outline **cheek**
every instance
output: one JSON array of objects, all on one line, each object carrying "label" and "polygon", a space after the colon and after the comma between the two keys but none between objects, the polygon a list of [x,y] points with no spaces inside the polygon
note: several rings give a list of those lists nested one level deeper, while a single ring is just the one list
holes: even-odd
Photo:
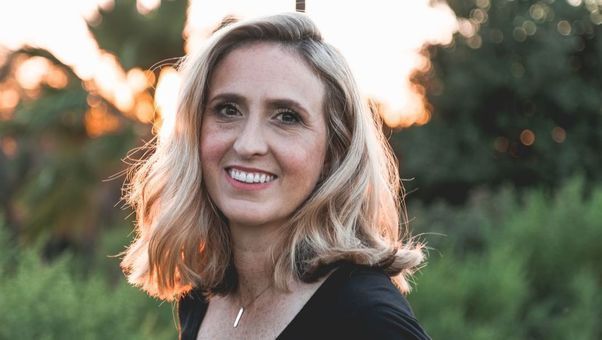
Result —
[{"label": "cheek", "polygon": [[286,164],[288,172],[295,175],[298,179],[303,179],[303,182],[313,185],[317,182],[322,171],[325,158],[325,147],[323,142],[316,140],[303,147],[299,147],[294,149],[289,149],[283,154],[287,161],[281,163]]},{"label": "cheek", "polygon": [[200,157],[202,168],[204,172],[209,171],[219,166],[219,162],[223,157],[227,149],[227,140],[224,135],[217,132],[209,127],[201,129],[200,146]]}]

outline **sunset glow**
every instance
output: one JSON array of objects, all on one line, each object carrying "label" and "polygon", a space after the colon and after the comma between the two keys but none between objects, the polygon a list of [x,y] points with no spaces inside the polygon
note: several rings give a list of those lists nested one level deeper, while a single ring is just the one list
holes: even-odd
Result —
[{"label": "sunset glow", "polygon": [[[383,104],[380,112],[387,124],[393,127],[402,127],[414,124],[424,124],[429,120],[430,114],[425,106],[423,94],[410,83],[410,75],[417,70],[427,70],[431,63],[418,53],[425,42],[443,44],[449,44],[456,27],[455,16],[447,5],[435,4],[432,8],[427,1],[399,1],[373,0],[368,3],[337,0],[331,1],[306,0],[306,12],[313,18],[321,29],[326,39],[338,47],[347,58],[365,96]],[[332,19],[336,15],[337,20]]]},{"label": "sunset glow", "polygon": [[[24,0],[11,2],[11,5],[2,5],[11,9],[0,8],[0,44],[12,51],[26,46],[45,49],[52,53],[59,61],[70,67],[77,76],[87,83],[89,87],[126,114],[134,108],[135,90],[143,87],[138,83],[132,88],[118,59],[112,54],[100,49],[95,39],[89,30],[86,21],[93,22],[99,15],[98,8],[111,9],[114,5],[111,0],[93,0],[77,1],[73,0],[51,1]],[[34,89],[43,81],[51,87],[60,88],[66,86],[67,75],[43,57],[32,57],[20,65],[16,76],[19,83],[24,89]],[[95,128],[102,122],[108,122],[100,118],[97,110],[92,114],[88,114],[86,122],[96,122],[91,131],[111,131],[111,128],[103,129]]]},{"label": "sunset glow", "polygon": [[155,94],[155,106],[162,119],[161,126],[160,134],[164,136],[172,131],[174,126],[175,120],[176,105],[177,97],[180,86],[180,77],[177,71],[171,67],[164,67],[161,71],[158,81],[158,83]]},{"label": "sunset glow", "polygon": [[[346,56],[366,98],[370,100],[389,126],[400,127],[427,123],[430,116],[422,89],[410,83],[410,75],[417,70],[428,70],[430,61],[418,53],[424,43],[449,44],[458,25],[452,11],[440,2],[431,7],[428,0],[398,1],[373,0],[368,4],[339,0],[324,1],[306,0],[305,4],[306,12],[320,27],[326,40],[338,48]],[[73,69],[76,75],[94,92],[112,104],[126,116],[146,123],[159,118],[154,124],[168,123],[174,113],[178,79],[177,72],[171,68],[162,70],[156,85],[154,103],[145,93],[154,83],[147,72],[138,68],[125,70],[116,57],[100,48],[87,26],[86,21],[93,24],[100,21],[99,7],[108,11],[114,7],[113,0],[67,0],[48,2],[26,0],[0,6],[0,44],[4,49],[15,50],[23,46],[29,46],[47,49],[59,60]],[[222,18],[228,15],[244,18],[295,10],[295,1],[268,0],[254,1],[234,0],[224,1],[190,0],[184,33],[186,53],[200,48]],[[35,56],[22,64],[16,78],[23,89],[33,89],[43,82],[54,88],[61,88],[67,85],[67,74],[56,71],[48,60]],[[143,15],[149,14],[161,5],[161,0],[137,0],[137,11]],[[3,107],[4,113],[20,101],[9,94]],[[97,111],[89,111],[91,121],[101,122]],[[471,27],[459,26],[464,34],[470,34]]]},{"label": "sunset glow", "polygon": [[256,0],[252,1],[244,0],[225,0],[221,1],[203,0],[189,0],[189,5],[184,33],[186,40],[186,52],[188,53],[199,48],[203,43],[211,34],[224,17],[229,16],[240,18],[263,16],[280,12],[295,11],[295,0]]},{"label": "sunset glow", "polygon": [[[306,12],[319,26],[326,40],[339,49],[347,58],[365,97],[379,103],[379,112],[390,127],[404,127],[428,122],[430,116],[423,93],[410,82],[410,75],[417,70],[427,70],[430,66],[430,62],[418,52],[425,43],[449,44],[457,27],[456,18],[451,10],[444,4],[429,5],[427,0],[405,1],[396,2],[383,0],[372,1],[367,5],[363,3],[339,0],[324,1],[306,0]],[[240,0],[221,1],[218,5],[206,0],[192,0],[188,13],[186,31],[188,51],[192,51],[200,46],[224,16],[229,15],[245,18],[285,11],[295,11],[295,1],[261,1],[259,5],[250,6],[248,2]]]}]

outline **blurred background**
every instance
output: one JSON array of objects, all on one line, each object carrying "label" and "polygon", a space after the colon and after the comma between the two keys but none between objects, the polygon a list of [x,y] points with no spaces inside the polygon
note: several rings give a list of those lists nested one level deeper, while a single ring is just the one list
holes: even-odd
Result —
[{"label": "blurred background", "polygon": [[385,130],[399,159],[412,231],[429,244],[429,263],[414,277],[415,289],[408,297],[419,320],[434,339],[602,339],[602,51],[602,0],[433,0],[349,2],[341,1],[228,1],[108,0],[18,1],[1,0],[0,9],[0,339],[172,339],[177,337],[172,304],[156,301],[126,283],[116,256],[132,239],[133,218],[119,198],[129,160],[143,157],[143,152],[128,153],[168,128],[180,79],[173,66],[185,53],[199,48],[225,15],[244,17],[286,11],[306,11],[320,26],[325,36],[346,55],[373,110],[386,120]]}]

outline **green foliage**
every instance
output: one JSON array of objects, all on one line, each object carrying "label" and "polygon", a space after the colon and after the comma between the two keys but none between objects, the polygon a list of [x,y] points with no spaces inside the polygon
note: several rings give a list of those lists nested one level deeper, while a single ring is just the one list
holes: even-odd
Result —
[{"label": "green foliage", "polygon": [[[133,120],[119,110],[47,51],[25,48],[8,56],[0,66],[0,82],[16,85],[12,78],[21,61],[30,56],[41,56],[62,69],[67,76],[67,86],[58,90],[44,85],[23,97],[8,119],[0,119],[0,191],[0,326],[0,339],[174,339],[175,331],[171,305],[158,303],[127,284],[119,268],[118,259],[106,256],[121,251],[130,240],[127,234],[133,225],[120,222],[126,213],[117,207],[120,198],[121,180],[105,181],[125,168],[121,159],[129,150],[151,138],[149,126]],[[145,16],[137,14],[135,1],[116,1],[113,11],[104,11],[91,30],[102,49],[113,51],[126,71],[133,67],[147,68],[159,60],[183,54],[182,32],[186,1],[163,1],[159,8]],[[87,112],[92,105],[117,122],[117,129],[96,136],[87,130]],[[14,152],[7,152],[5,146],[14,143]]]},{"label": "green foliage", "polygon": [[101,20],[90,27],[96,39],[103,48],[112,52],[117,56],[126,70],[135,67],[147,69],[157,62],[174,57],[181,57],[184,52],[183,43],[183,33],[187,2],[179,0],[171,1],[162,1],[160,7],[145,16],[137,12],[135,0],[121,0],[115,2],[115,8],[102,12]]},{"label": "green foliage", "polygon": [[82,275],[76,260],[71,254],[66,253],[50,261],[44,260],[38,247],[20,249],[11,245],[4,225],[0,222],[0,325],[0,339],[173,339],[175,335],[175,326],[172,321],[172,307],[168,304],[161,305],[129,285],[122,278],[117,285],[109,284],[106,273],[101,270],[92,271],[87,275]]},{"label": "green foliage", "polygon": [[[602,179],[602,155],[599,151],[602,147],[602,62],[602,29],[599,2],[585,1],[577,8],[562,0],[525,1],[521,0],[449,0],[450,5],[460,20],[463,34],[457,33],[450,46],[431,46],[424,51],[433,64],[429,70],[416,75],[415,81],[425,87],[428,102],[432,105],[432,120],[424,126],[410,128],[393,135],[392,143],[400,157],[404,178],[416,178],[409,189],[419,188],[415,196],[428,200],[443,197],[455,203],[464,202],[469,191],[479,186],[496,187],[508,182],[520,188],[544,185],[552,189],[559,179],[567,178],[579,172],[584,174],[587,181],[595,182]],[[521,133],[528,130],[534,134],[534,141],[521,140]]]},{"label": "green foliage", "polygon": [[[117,181],[103,182],[108,178],[122,170],[124,166],[120,158],[137,143],[137,138],[150,132],[150,127],[142,129],[142,125],[126,118],[107,102],[96,97],[101,105],[107,109],[107,114],[119,120],[120,129],[97,137],[90,137],[85,128],[85,113],[88,108],[87,99],[94,96],[83,88],[80,80],[64,65],[49,57],[47,58],[68,73],[69,85],[61,90],[45,87],[40,88],[40,97],[33,101],[23,101],[16,109],[12,119],[0,122],[0,137],[11,137],[17,146],[15,154],[8,158],[0,151],[0,202],[9,230],[21,240],[34,240],[41,234],[50,233],[49,241],[69,242],[82,247],[92,247],[101,225],[112,225],[121,216],[114,206],[119,200],[121,182]],[[21,55],[45,55],[42,50],[21,51]]]},{"label": "green foliage", "polygon": [[433,240],[429,263],[416,279],[418,285],[410,297],[416,313],[434,339],[598,339],[602,337],[602,269],[599,264],[602,254],[602,186],[585,191],[583,179],[579,178],[571,181],[562,187],[554,197],[533,189],[522,199],[516,197],[512,191],[504,190],[493,196],[482,192],[476,193],[466,208],[457,209],[441,203],[430,207],[417,205],[410,209],[416,216],[414,230],[419,231],[437,231],[450,237],[424,236]]}]

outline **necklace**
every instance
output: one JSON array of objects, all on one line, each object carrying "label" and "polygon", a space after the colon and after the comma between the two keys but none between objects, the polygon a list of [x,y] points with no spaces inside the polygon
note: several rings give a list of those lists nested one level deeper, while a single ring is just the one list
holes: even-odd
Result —
[{"label": "necklace", "polygon": [[[271,283],[257,295],[251,301],[245,305],[242,305],[242,303],[237,315],[234,322],[233,327],[233,328],[237,328],[244,313],[246,309],[250,306],[261,296],[271,287]],[[241,301],[242,302],[242,298]]]}]

